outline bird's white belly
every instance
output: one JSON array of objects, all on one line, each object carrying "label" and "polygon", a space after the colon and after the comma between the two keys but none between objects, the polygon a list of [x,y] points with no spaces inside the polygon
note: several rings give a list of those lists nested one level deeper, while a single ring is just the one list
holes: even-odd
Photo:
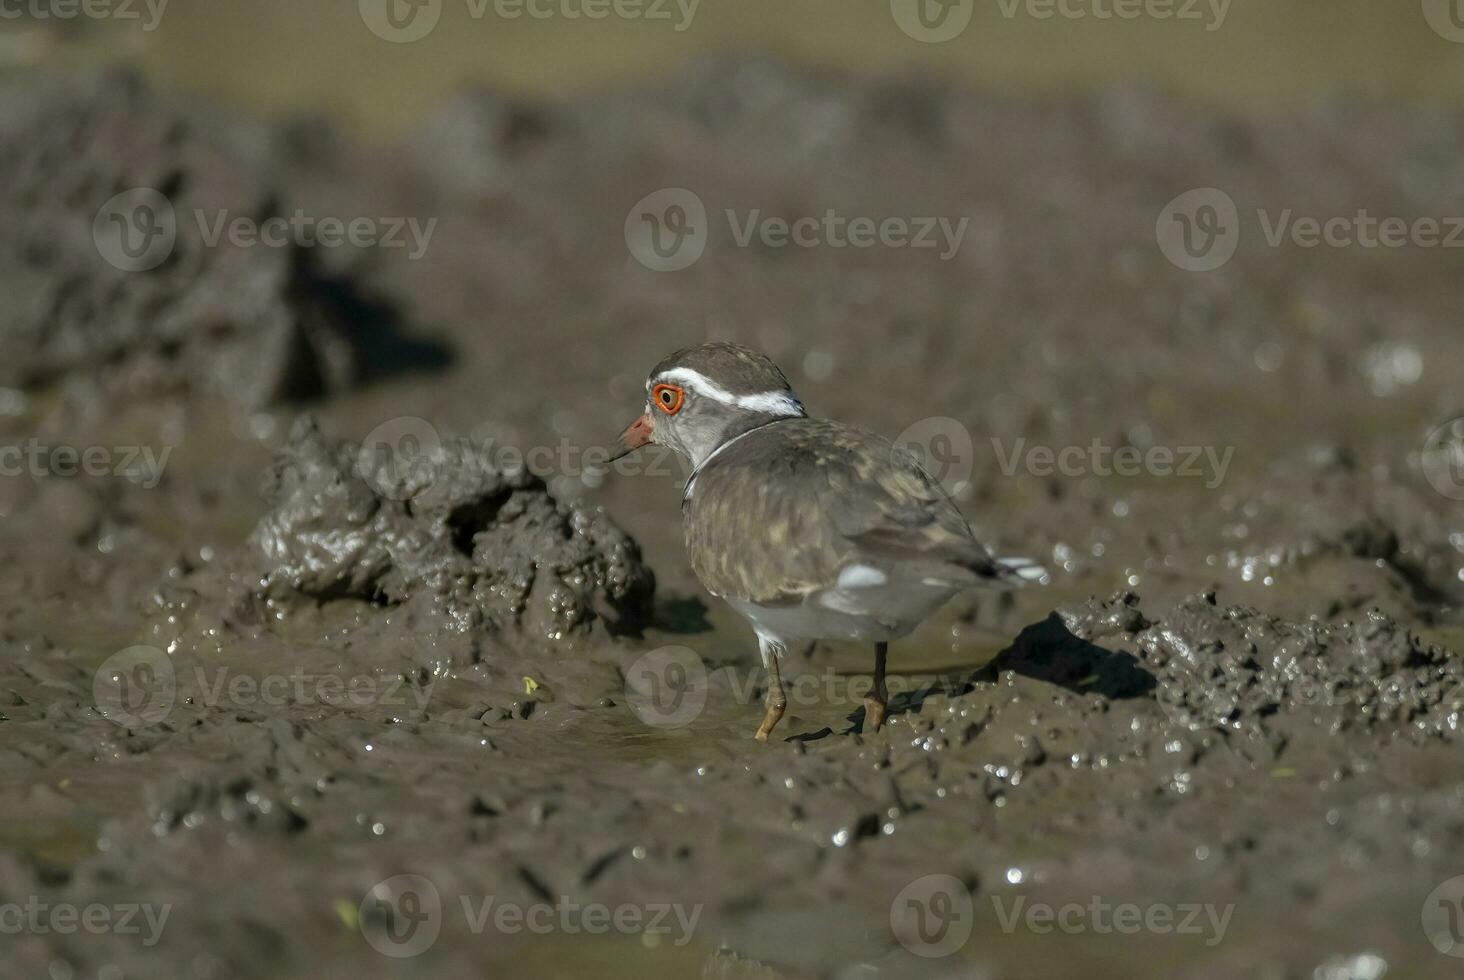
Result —
[{"label": "bird's white belly", "polygon": [[832,588],[815,593],[799,605],[766,606],[744,600],[728,599],[729,604],[753,625],[757,632],[785,641],[826,639],[877,642],[891,641],[907,634],[946,603],[958,591],[945,586],[907,585],[899,587]]}]

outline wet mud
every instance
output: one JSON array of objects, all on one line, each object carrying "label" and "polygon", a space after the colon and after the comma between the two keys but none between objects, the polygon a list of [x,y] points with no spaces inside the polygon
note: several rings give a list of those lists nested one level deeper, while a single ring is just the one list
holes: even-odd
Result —
[{"label": "wet mud", "polygon": [[[0,207],[6,218],[0,424],[6,445],[42,447],[20,474],[0,478],[0,907],[93,910],[98,929],[67,929],[48,911],[4,937],[6,974],[19,977],[900,976],[1433,977],[1455,969],[1447,912],[1464,859],[1459,723],[1464,704],[1464,511],[1424,464],[1431,432],[1459,414],[1461,280],[1443,251],[1269,246],[1257,214],[1449,214],[1464,118],[1446,110],[1335,104],[1284,117],[1234,118],[1135,89],[1052,103],[952,90],[920,77],[854,81],[747,58],[710,62],[649,84],[536,103],[470,90],[391,143],[358,144],[320,120],[253,121],[151,91],[127,76],[6,75],[0,92]],[[828,644],[792,653],[782,742],[754,744],[763,683],[750,630],[696,586],[680,548],[678,465],[649,453],[605,474],[592,455],[642,408],[644,371],[665,351],[712,336],[755,344],[778,359],[809,408],[884,432],[919,431],[974,529],[1000,553],[1034,556],[1051,570],[1047,586],[963,597],[891,652],[892,717],[881,732],[863,730],[870,651]],[[427,248],[209,245],[200,234],[216,213],[438,219]],[[819,215],[970,218],[957,250],[782,247],[735,233],[749,217]],[[1226,188],[1244,215],[1236,257],[1210,274],[1177,270],[1154,243],[1165,202],[1197,186]],[[177,244],[150,270],[119,269],[92,232],[107,199],[140,185],[162,190],[177,215]],[[706,208],[705,254],[677,273],[646,267],[625,224],[637,201],[667,186],[691,189]],[[109,466],[78,474],[56,447],[105,448]],[[1071,449],[1065,472],[1032,451]],[[1120,473],[1119,449],[1151,463]]]}]

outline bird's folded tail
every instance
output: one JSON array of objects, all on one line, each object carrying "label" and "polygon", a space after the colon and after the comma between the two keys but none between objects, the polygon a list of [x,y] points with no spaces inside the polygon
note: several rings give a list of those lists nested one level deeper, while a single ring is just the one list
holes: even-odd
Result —
[{"label": "bird's folded tail", "polygon": [[956,588],[977,588],[998,589],[1017,588],[1035,584],[1047,585],[1050,581],[1050,574],[1045,567],[1030,559],[1018,557],[999,557],[983,556],[979,562],[965,563],[959,565],[947,564],[939,571],[928,573],[923,577],[927,585],[946,584]]},{"label": "bird's folded tail", "polygon": [[998,574],[998,578],[1013,584],[1040,584],[1045,585],[1050,582],[1050,575],[1046,567],[1028,558],[1020,557],[996,557],[994,561]]}]

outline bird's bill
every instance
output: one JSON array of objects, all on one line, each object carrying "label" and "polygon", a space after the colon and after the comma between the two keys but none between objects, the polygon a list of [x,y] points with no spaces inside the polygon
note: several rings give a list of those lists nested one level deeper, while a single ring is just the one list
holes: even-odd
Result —
[{"label": "bird's bill", "polygon": [[623,431],[620,438],[623,448],[611,456],[609,461],[613,462],[650,443],[654,432],[654,423],[648,414],[642,414]]}]

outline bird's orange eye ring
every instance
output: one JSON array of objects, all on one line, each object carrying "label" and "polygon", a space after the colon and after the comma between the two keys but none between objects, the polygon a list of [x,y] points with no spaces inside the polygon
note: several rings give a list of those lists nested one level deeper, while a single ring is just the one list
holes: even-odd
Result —
[{"label": "bird's orange eye ring", "polygon": [[652,401],[660,410],[669,415],[674,415],[681,409],[684,398],[684,390],[674,384],[655,384],[652,390]]}]

